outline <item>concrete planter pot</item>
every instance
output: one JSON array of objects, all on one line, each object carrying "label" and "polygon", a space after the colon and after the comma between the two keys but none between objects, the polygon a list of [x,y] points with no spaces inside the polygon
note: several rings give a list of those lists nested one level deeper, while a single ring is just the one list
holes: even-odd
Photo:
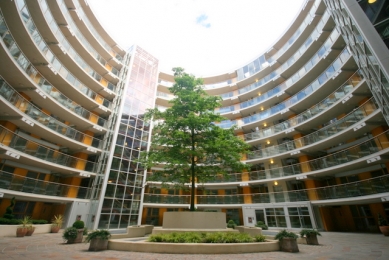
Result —
[{"label": "concrete planter pot", "polygon": [[318,239],[316,234],[310,234],[312,235],[307,235],[306,237],[306,241],[308,245],[319,245]]},{"label": "concrete planter pot", "polygon": [[280,240],[280,247],[281,251],[288,252],[293,252],[291,253],[298,252],[299,252],[297,241],[297,239],[293,238],[285,237]]},{"label": "concrete planter pot", "polygon": [[99,238],[93,238],[92,240],[91,238],[89,249],[87,250],[92,251],[99,251],[106,250],[108,247],[108,241],[110,240]]},{"label": "concrete planter pot", "polygon": [[78,231],[77,237],[74,241],[74,243],[82,243],[83,237],[84,229],[80,229],[76,230]]},{"label": "concrete planter pot", "polygon": [[380,231],[385,235],[383,236],[389,236],[389,226],[379,226]]}]

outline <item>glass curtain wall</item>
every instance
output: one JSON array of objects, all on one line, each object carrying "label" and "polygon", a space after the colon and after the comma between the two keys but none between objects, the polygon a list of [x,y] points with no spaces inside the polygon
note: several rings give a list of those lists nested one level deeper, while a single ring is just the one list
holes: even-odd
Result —
[{"label": "glass curtain wall", "polygon": [[108,180],[106,186],[106,190],[102,207],[98,228],[113,229],[123,229],[131,225],[137,225],[141,210],[140,208],[141,202],[143,180],[145,172],[141,165],[136,162],[141,152],[147,150],[150,131],[150,127],[148,123],[144,122],[144,114],[148,108],[153,108],[156,89],[156,85],[158,69],[158,60],[139,47],[135,47],[132,56],[128,72],[129,74],[126,87],[122,97],[124,103],[122,112],[118,117],[120,121],[116,141],[114,145],[112,162],[110,167]]}]

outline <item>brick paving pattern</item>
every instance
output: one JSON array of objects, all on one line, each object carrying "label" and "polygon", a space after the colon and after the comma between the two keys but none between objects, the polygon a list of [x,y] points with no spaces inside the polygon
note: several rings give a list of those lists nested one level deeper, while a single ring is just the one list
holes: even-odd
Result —
[{"label": "brick paving pattern", "polygon": [[270,252],[264,253],[209,255],[165,254],[128,252],[108,250],[97,252],[88,252],[89,244],[84,243],[76,244],[65,244],[61,237],[62,233],[54,234],[33,234],[33,236],[20,238],[14,237],[0,237],[0,259],[15,260],[21,260],[26,259],[30,260],[47,259],[68,259],[85,260],[89,259],[106,260],[116,260],[121,259],[140,260],[144,259],[151,260],[188,260],[199,259],[203,260],[214,259],[222,260],[249,259],[318,259],[322,260],[331,259],[337,260],[350,259],[361,259],[365,260],[376,259],[389,260],[389,237],[385,237],[381,234],[344,233],[330,232],[322,232],[322,236],[319,239],[320,246],[299,245],[299,253]]}]

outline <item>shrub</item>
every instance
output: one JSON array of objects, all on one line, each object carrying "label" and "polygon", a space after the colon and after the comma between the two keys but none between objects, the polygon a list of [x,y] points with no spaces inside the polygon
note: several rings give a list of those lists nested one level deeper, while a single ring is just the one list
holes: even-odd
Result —
[{"label": "shrub", "polygon": [[0,218],[0,225],[19,225],[21,224],[21,220],[17,219],[10,219],[4,218]]},{"label": "shrub", "polygon": [[256,225],[254,226],[262,228],[262,230],[268,230],[268,226],[262,221],[258,221]]},{"label": "shrub", "polygon": [[236,226],[236,224],[233,220],[229,220],[227,224],[227,228],[233,228],[233,230]]},{"label": "shrub", "polygon": [[84,229],[85,225],[83,221],[79,220],[78,220],[74,222],[72,226],[73,227],[75,227],[77,229]]},{"label": "shrub", "polygon": [[256,235],[254,238],[255,241],[258,242],[265,242],[266,241],[266,237],[263,235]]},{"label": "shrub", "polygon": [[13,208],[15,204],[15,198],[14,196],[11,200],[11,201],[10,205],[6,208],[6,211],[4,215],[3,216],[4,218],[8,219],[12,220],[10,219],[14,219],[14,215],[12,214],[13,212]]},{"label": "shrub", "polygon": [[49,222],[46,220],[31,220],[31,223],[34,224],[38,225],[41,224],[46,224]]},{"label": "shrub", "polygon": [[308,237],[312,235],[322,236],[321,235],[316,229],[302,229],[300,232],[300,236],[303,237]]},{"label": "shrub", "polygon": [[284,229],[285,230],[280,231],[275,237],[275,239],[279,240],[280,241],[284,238],[292,238],[297,239],[298,237],[298,235],[292,232],[289,232]]},{"label": "shrub", "polygon": [[69,227],[65,229],[63,234],[63,238],[66,240],[72,239],[76,239],[78,234],[77,228],[73,227]]},{"label": "shrub", "polygon": [[147,241],[150,242],[178,243],[243,243],[264,242],[266,237],[260,235],[253,238],[249,234],[245,233],[222,232],[208,233],[186,232],[182,233],[157,234],[150,236]]},{"label": "shrub", "polygon": [[86,236],[85,242],[89,242],[93,239],[95,238],[99,238],[104,240],[108,240],[111,236],[111,233],[107,230],[95,230],[91,232]]}]

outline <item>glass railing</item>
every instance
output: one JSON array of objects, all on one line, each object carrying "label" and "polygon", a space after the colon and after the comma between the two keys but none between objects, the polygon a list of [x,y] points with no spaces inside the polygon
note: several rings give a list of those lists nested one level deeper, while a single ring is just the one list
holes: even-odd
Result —
[{"label": "glass railing", "polygon": [[253,171],[246,173],[235,173],[226,177],[221,176],[215,177],[216,178],[208,183],[219,183],[238,182],[244,179],[242,175],[247,174],[249,177],[249,181],[254,181],[266,179],[282,178],[303,173],[305,174],[309,174],[313,171],[319,171],[351,162],[371,155],[386,149],[389,153],[389,141],[385,141],[389,139],[389,130],[375,137],[364,142],[341,151],[325,156],[302,163],[275,168],[257,171]]},{"label": "glass railing", "polygon": [[[241,109],[258,104],[269,98],[274,96],[281,92],[286,90],[301,78],[308,73],[311,68],[318,64],[322,57],[325,56],[328,51],[337,37],[333,40],[330,36],[323,45],[313,56],[309,61],[305,63],[305,65],[288,79],[276,87],[248,101],[240,103],[240,107]],[[332,64],[328,69],[336,70]],[[332,32],[338,36],[340,34],[335,30]],[[307,91],[305,89],[296,94],[303,93],[303,94]],[[328,74],[328,70],[322,74]],[[334,62],[335,65],[341,65],[341,63],[339,64]],[[258,87],[263,84],[257,84]],[[279,72],[281,73],[284,69]]]},{"label": "glass railing", "polygon": [[298,38],[304,31],[314,18],[315,17],[315,13],[320,1],[318,0],[314,4],[309,12],[301,24],[296,30],[293,34],[283,46],[271,57],[266,60],[264,59],[264,55],[262,55],[257,59],[243,67],[237,70],[238,74],[238,79],[239,81],[249,77],[266,67],[274,61],[289,49],[289,48]]},{"label": "glass railing", "polygon": [[[115,75],[119,77],[119,70],[118,70],[110,65],[108,63],[92,46],[89,42],[79,30],[77,26],[74,22],[68,10],[64,1],[65,0],[61,0],[58,4],[60,8],[62,11],[62,13],[66,18],[67,23],[71,26],[72,30],[79,40],[92,56],[94,56],[96,60],[100,62],[103,66]],[[45,3],[43,3],[43,0],[41,5],[43,13],[46,7],[44,5],[48,6],[47,5],[47,1],[45,0]]]},{"label": "glass railing", "polygon": [[162,97],[166,99],[170,100],[174,98],[175,98],[175,96],[171,94],[166,93],[158,91],[157,92],[157,97]]},{"label": "glass railing", "polygon": [[159,79],[158,82],[160,84],[167,87],[171,87],[176,83],[172,82]]},{"label": "glass railing", "polygon": [[73,1],[73,2],[76,7],[76,10],[75,10],[82,19],[85,24],[86,24],[88,28],[92,33],[92,34],[108,52],[114,57],[121,62],[123,59],[123,57],[121,56],[113,50],[111,46],[107,43],[105,41],[100,35],[93,25],[89,20],[85,13],[84,13],[83,9],[78,0]]},{"label": "glass railing", "polygon": [[[344,184],[303,190],[299,190],[280,192],[243,194],[225,195],[196,195],[197,200],[196,204],[241,204],[262,203],[287,202],[310,201],[324,200],[352,198],[377,194],[389,192],[389,175],[384,175],[382,176],[373,178],[366,180]],[[189,204],[190,200],[190,195],[151,194],[145,193],[144,196],[144,203],[171,204]]]},{"label": "glass railing", "polygon": [[32,141],[24,138],[20,136],[15,133],[10,131],[2,126],[0,126],[0,143],[21,152],[45,161],[52,163],[58,164],[58,167],[64,167],[62,166],[73,168],[81,171],[96,172],[98,167],[96,163],[75,157],[62,153],[57,150],[51,149],[38,143]]},{"label": "glass railing", "polygon": [[43,195],[61,197],[65,197],[83,199],[90,199],[91,190],[90,188],[77,186],[67,185],[59,183],[40,180],[18,175],[11,173],[0,171],[0,188],[3,189],[22,192]]},{"label": "glass railing", "polygon": [[63,94],[57,89],[46,79],[43,76],[32,64],[23,53],[16,43],[5,22],[2,13],[0,9],[0,37],[2,41],[6,48],[19,66],[30,78],[34,82],[40,87],[37,92],[44,96],[46,94],[50,96],[54,99],[60,104],[67,109],[84,118],[102,127],[106,127],[106,120],[92,113],[70,99]]},{"label": "glass railing", "polygon": [[281,123],[267,128],[259,129],[255,132],[244,135],[244,140],[247,141],[254,140],[270,136],[286,130],[297,125],[302,123],[315,116],[327,110],[331,107],[338,101],[350,92],[357,86],[359,86],[364,80],[363,75],[357,71],[344,83],[334,92],[322,101],[308,109],[302,113],[292,118]]},{"label": "glass railing", "polygon": [[269,147],[251,152],[251,154],[247,154],[247,159],[256,159],[266,157],[273,156],[290,151],[301,148],[305,146],[313,144],[317,142],[322,141],[335,135],[365,118],[379,108],[374,99],[372,98],[367,101],[361,106],[353,110],[352,112],[328,126],[320,129],[313,133],[297,139],[290,141],[284,143],[279,145]]},{"label": "glass railing", "polygon": [[[60,74],[76,88],[86,95],[96,100],[96,99],[103,100],[103,105],[109,108],[111,104],[110,102],[99,95],[83,84],[71,73],[68,70],[59,60],[50,49],[49,47],[35,25],[29,13],[28,8],[24,1],[20,0],[17,5],[26,27],[37,47],[51,64],[54,70]],[[66,39],[56,22],[49,9],[46,4],[46,9],[43,13],[48,24],[59,43],[63,52],[66,52],[84,71],[98,82],[103,88],[102,81],[103,77],[90,67],[88,63],[84,61],[78,53],[77,53]]]},{"label": "glass railing", "polygon": [[72,128],[67,125],[63,122],[59,121],[43,112],[43,111],[31,103],[21,95],[3,80],[0,75],[0,95],[17,109],[35,120],[40,123],[59,134],[71,139],[96,148],[101,148],[102,144],[102,141],[91,136],[87,135]]},{"label": "glass railing", "polygon": [[[266,76],[254,83],[238,90],[238,93],[241,94],[248,92],[252,90],[257,89],[279,75],[289,67],[303,55],[308,48],[322,33],[322,28],[327,20],[329,19],[329,15],[330,14],[326,13],[319,23],[315,29],[299,49],[285,62],[278,68]],[[310,61],[306,63],[303,67],[312,67],[311,61],[315,59],[315,55],[322,55],[325,50],[332,45],[333,41],[334,43],[340,34],[335,30],[334,30],[320,49],[311,59]],[[282,83],[278,88],[280,92],[282,88]]]},{"label": "glass railing", "polygon": [[322,86],[327,80],[336,74],[336,72],[340,70],[342,65],[348,60],[351,56],[347,49],[344,49],[331,65],[317,78],[309,85],[305,88],[296,94],[285,101],[281,103],[266,110],[260,112],[251,116],[242,118],[238,120],[238,126],[240,126],[262,120],[266,119],[299,102],[306,97]]}]

